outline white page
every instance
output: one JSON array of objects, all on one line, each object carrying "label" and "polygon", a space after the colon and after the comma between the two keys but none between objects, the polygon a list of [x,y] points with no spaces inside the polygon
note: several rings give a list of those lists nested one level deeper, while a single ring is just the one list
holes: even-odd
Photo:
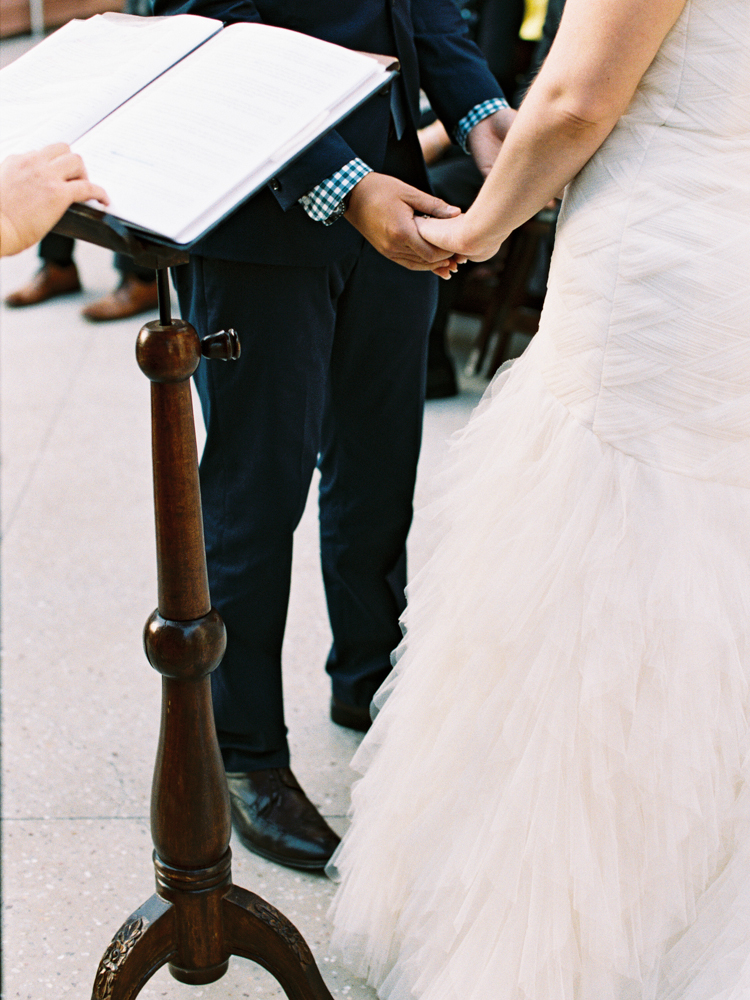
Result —
[{"label": "white page", "polygon": [[71,21],[0,72],[0,160],[10,153],[27,151],[58,141],[71,143],[120,104],[221,28],[221,21],[187,14],[155,18],[109,13],[84,20]]},{"label": "white page", "polygon": [[111,199],[110,214],[178,241],[192,219],[205,215],[229,191],[239,187],[245,179],[271,160],[275,151],[286,146],[312,122],[321,122],[328,111],[369,79],[383,80],[386,71],[373,59],[298,33],[254,23],[237,23],[225,29],[76,142],[73,148],[83,156],[90,176],[104,187]]},{"label": "white page", "polygon": [[383,84],[373,85],[373,80],[368,80],[328,113],[321,116],[313,125],[310,130],[306,129],[297,135],[283,150],[283,157],[274,156],[272,160],[255,170],[235,188],[229,191],[201,215],[196,218],[174,238],[175,242],[188,243],[194,240],[213,224],[232,211],[235,207],[269,181],[278,168],[279,160],[286,162],[305,150],[315,136],[320,135],[337,124],[343,118]]}]

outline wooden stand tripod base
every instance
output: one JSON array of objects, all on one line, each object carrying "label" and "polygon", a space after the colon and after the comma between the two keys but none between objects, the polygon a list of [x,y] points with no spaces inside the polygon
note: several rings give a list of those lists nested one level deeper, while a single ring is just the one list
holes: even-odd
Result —
[{"label": "wooden stand tripod base", "polygon": [[122,925],[103,955],[95,979],[91,1000],[132,1000],[157,970],[167,963],[174,978],[197,986],[215,981],[225,974],[231,954],[246,958],[264,967],[276,978],[290,1000],[332,1000],[308,947],[296,928],[279,911],[253,893],[232,885],[230,841],[231,827],[228,790],[213,720],[209,675],[222,659],[226,643],[224,623],[210,604],[203,533],[194,422],[189,381],[202,356],[230,361],[240,355],[235,331],[220,332],[200,340],[191,325],[171,318],[167,267],[187,260],[185,253],[141,242],[127,233],[114,231],[100,213],[78,208],[67,213],[56,231],[131,254],[138,263],[157,268],[160,320],[146,324],[139,333],[136,352],[139,365],[151,381],[152,437],[158,578],[158,607],[145,625],[144,642],[149,663],[163,676],[162,718],[152,792],[151,817],[157,892]]}]

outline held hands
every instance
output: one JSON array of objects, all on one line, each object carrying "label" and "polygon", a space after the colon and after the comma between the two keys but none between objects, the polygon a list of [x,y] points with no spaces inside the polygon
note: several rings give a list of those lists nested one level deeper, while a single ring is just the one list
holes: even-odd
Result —
[{"label": "held hands", "polygon": [[63,143],[57,143],[38,151],[7,157],[0,165],[0,255],[16,254],[37,242],[54,226],[72,203],[95,199],[103,205],[108,205],[108,197],[102,188],[88,181],[82,160]]},{"label": "held hands", "polygon": [[[384,256],[412,270],[430,270],[447,280],[466,259],[484,260],[494,255],[501,245],[497,235],[472,227],[459,209],[388,175],[370,172],[352,189],[348,208],[344,217]],[[473,126],[468,137],[468,147],[483,176],[488,176],[516,114],[513,109],[503,108]],[[435,126],[441,130],[441,135],[435,137],[435,150],[428,128],[420,139],[426,152],[432,159],[449,140],[442,125],[436,121]]]},{"label": "held hands", "polygon": [[388,175],[373,172],[368,174],[353,188],[345,218],[381,253],[389,259],[411,270],[431,270],[446,279],[465,258],[438,248],[422,236],[418,228],[416,215],[422,213],[442,219],[448,219],[460,215],[460,209]]},{"label": "held hands", "polygon": [[431,245],[443,248],[443,252],[452,254],[453,258],[463,262],[467,260],[478,261],[486,260],[495,255],[506,235],[491,230],[489,226],[476,223],[471,212],[449,219],[430,218],[417,218],[416,223],[421,237]]}]

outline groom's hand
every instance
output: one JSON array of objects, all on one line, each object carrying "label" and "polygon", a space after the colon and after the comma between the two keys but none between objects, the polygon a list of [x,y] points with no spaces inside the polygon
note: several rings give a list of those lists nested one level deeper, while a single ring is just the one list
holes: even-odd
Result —
[{"label": "groom's hand", "polygon": [[470,130],[467,141],[468,148],[476,165],[484,177],[488,175],[500,151],[502,144],[517,113],[513,108],[502,108],[493,114],[483,119]]},{"label": "groom's hand", "polygon": [[415,221],[415,214],[429,215],[444,219],[460,215],[460,209],[388,175],[370,172],[352,190],[345,217],[382,255],[411,270],[431,270],[438,273],[455,270],[456,262],[451,254],[425,241],[419,234]]}]

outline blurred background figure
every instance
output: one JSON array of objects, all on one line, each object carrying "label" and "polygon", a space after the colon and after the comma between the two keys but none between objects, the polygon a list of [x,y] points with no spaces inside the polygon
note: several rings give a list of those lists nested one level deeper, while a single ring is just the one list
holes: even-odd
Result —
[{"label": "blurred background figure", "polygon": [[[74,239],[51,232],[40,242],[39,253],[42,265],[28,283],[7,296],[5,300],[6,305],[16,308],[34,305],[59,296],[79,292],[82,288],[77,267],[73,257]],[[132,316],[157,308],[156,280],[154,271],[137,265],[128,256],[116,254],[114,263],[121,276],[120,282],[114,290],[85,307],[81,312],[84,318],[93,322],[103,322]]]}]

